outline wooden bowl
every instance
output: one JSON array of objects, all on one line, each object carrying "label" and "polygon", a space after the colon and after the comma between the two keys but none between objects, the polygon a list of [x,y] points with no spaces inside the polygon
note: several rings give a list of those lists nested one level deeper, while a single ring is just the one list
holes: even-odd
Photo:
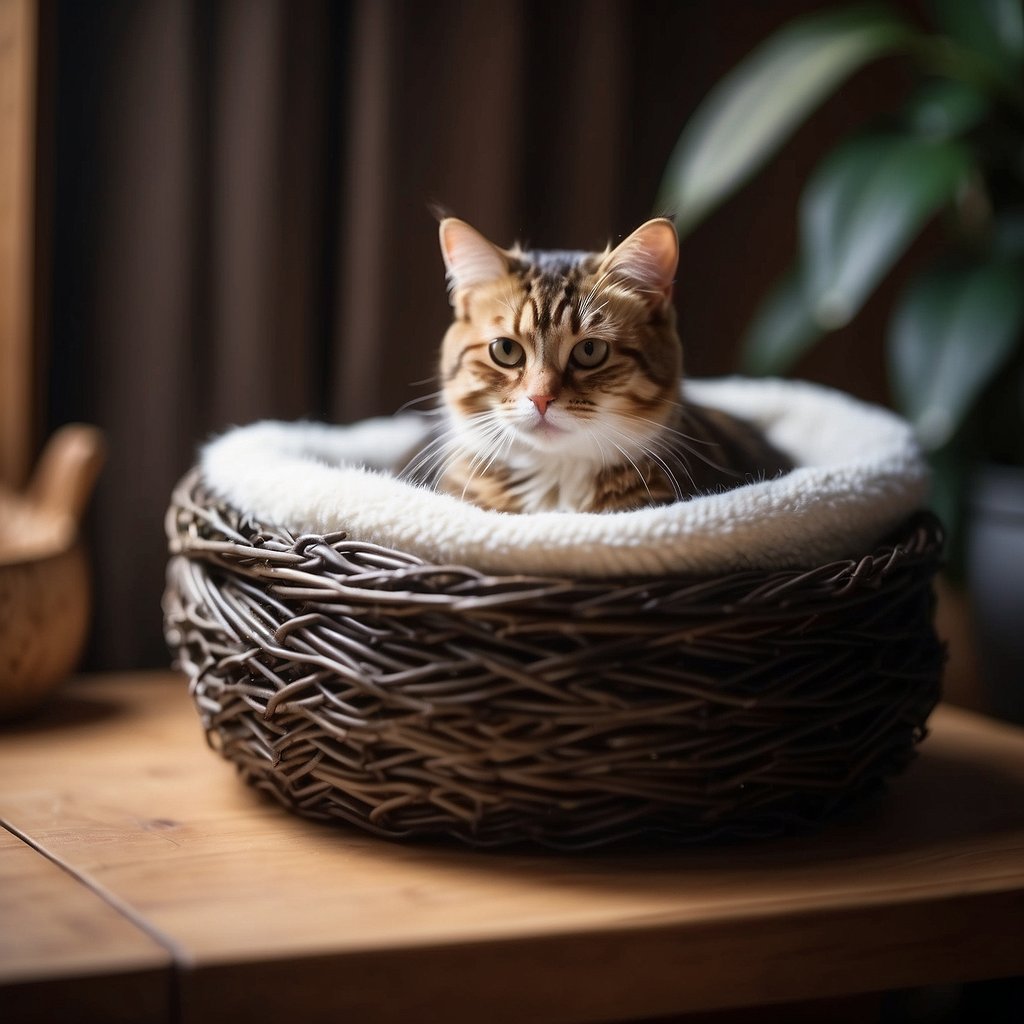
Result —
[{"label": "wooden bowl", "polygon": [[64,427],[53,436],[42,455],[28,488],[21,494],[0,487],[0,718],[11,718],[30,712],[75,668],[85,642],[90,609],[89,572],[77,529],[103,460],[103,437],[97,428],[77,424]]}]

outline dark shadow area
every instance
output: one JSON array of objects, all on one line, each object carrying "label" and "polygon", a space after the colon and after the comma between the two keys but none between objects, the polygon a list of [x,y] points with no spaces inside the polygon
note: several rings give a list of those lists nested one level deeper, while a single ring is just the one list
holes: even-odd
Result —
[{"label": "dark shadow area", "polygon": [[1024,978],[1016,977],[975,982],[959,985],[939,985],[819,1000],[647,1019],[629,1024],[824,1024],[983,1024],[1017,1024],[1024,1019]]},{"label": "dark shadow area", "polygon": [[[557,889],[585,889],[597,892],[608,886],[635,894],[655,894],[689,876],[695,895],[713,895],[701,886],[712,878],[716,886],[750,885],[753,892],[769,875],[771,883],[798,885],[809,874],[821,874],[825,888],[832,869],[858,860],[867,865],[928,862],[930,850],[964,844],[977,850],[989,839],[1024,828],[1024,779],[1012,773],[943,751],[922,754],[902,777],[817,827],[797,834],[757,840],[681,845],[642,837],[593,850],[563,851],[527,844],[498,848],[471,849],[451,837],[410,841],[377,838],[343,824],[308,822],[310,830],[333,829],[340,843],[371,847],[381,859],[422,863],[429,857],[435,866],[463,876],[474,873],[506,878],[536,878]],[[254,792],[252,798],[278,806],[271,798]]]},{"label": "dark shadow area", "polygon": [[103,723],[109,723],[129,710],[121,703],[82,696],[74,692],[74,684],[69,684],[49,697],[42,706],[20,717],[0,723],[0,739],[13,736],[28,737],[39,734],[91,728]]}]

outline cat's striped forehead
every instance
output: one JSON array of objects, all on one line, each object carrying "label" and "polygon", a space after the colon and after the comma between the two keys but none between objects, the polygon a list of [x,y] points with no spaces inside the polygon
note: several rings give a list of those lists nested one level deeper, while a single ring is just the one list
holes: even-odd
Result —
[{"label": "cat's striped forehead", "polygon": [[515,333],[527,326],[531,331],[545,332],[554,326],[566,324],[574,334],[581,330],[581,315],[585,313],[587,298],[600,264],[601,255],[586,251],[516,251],[510,262],[509,272],[511,287],[504,293],[512,298],[513,322],[509,325]]}]

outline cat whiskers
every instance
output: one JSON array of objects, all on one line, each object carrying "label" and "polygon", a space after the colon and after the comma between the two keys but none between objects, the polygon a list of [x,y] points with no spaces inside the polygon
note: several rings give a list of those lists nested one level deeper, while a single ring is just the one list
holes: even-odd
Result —
[{"label": "cat whiskers", "polygon": [[395,415],[400,414],[418,405],[434,400],[438,403],[434,408],[420,411],[427,415],[440,415],[444,411],[440,404],[444,391],[440,389],[409,400],[399,407]]},{"label": "cat whiskers", "polygon": [[689,454],[697,458],[711,468],[717,471],[730,476],[740,476],[728,467],[718,464],[706,454],[692,445],[703,445],[707,447],[717,447],[716,442],[707,439],[694,437],[674,428],[659,424],[655,421],[635,414],[616,412],[618,417],[635,421],[656,429],[659,434],[670,434],[680,439],[680,446]]},{"label": "cat whiskers", "polygon": [[607,300],[603,305],[596,310],[592,310],[591,306],[595,299],[599,296],[600,290],[611,274],[610,270],[603,273],[596,279],[587,293],[582,299],[579,306],[579,320],[582,323],[590,316],[604,308],[607,304]]},{"label": "cat whiskers", "polygon": [[608,457],[599,435],[593,428],[581,423],[582,428],[594,443],[601,460],[601,468],[604,469],[608,463]]},{"label": "cat whiskers", "polygon": [[[408,465],[400,472],[400,478],[425,483],[436,482],[445,474],[454,462],[464,455],[463,426],[452,424],[429,441]],[[487,425],[487,422],[493,419],[493,412],[487,411],[466,418],[465,423],[474,428]]]},{"label": "cat whiskers", "polygon": [[[515,435],[514,431],[507,428],[503,428],[504,437],[501,443],[495,444],[493,452],[478,474],[484,477],[497,457],[506,455],[513,442]],[[479,461],[475,459],[470,464],[470,471],[461,494],[464,499],[472,480],[478,475],[474,465]]]},{"label": "cat whiskers", "polygon": [[[462,492],[462,498],[464,499],[472,481],[479,475],[484,477],[498,456],[506,454],[515,438],[515,430],[501,420],[495,411],[484,414],[486,421],[482,425],[485,431],[481,439],[480,448],[474,455],[468,466],[468,474]],[[463,453],[455,453],[457,458]]]},{"label": "cat whiskers", "polygon": [[[505,445],[511,444],[515,433],[502,421],[493,409],[468,416],[458,425],[453,424],[429,442],[403,471],[400,476],[436,486],[460,459],[465,459],[469,450],[475,452],[468,466],[471,479],[481,471],[480,467],[485,463],[484,473]],[[471,448],[467,449],[466,434],[467,427],[476,435]]]},{"label": "cat whiskers", "polygon": [[430,483],[435,477],[440,466],[448,462],[450,449],[456,444],[457,433],[453,428],[430,440],[402,470],[398,478],[419,483]]},{"label": "cat whiskers", "polygon": [[[670,433],[688,443],[685,447],[689,452],[699,458],[710,467],[722,472],[734,475],[733,471],[710,460],[695,449],[691,448],[689,444],[701,445],[710,448],[718,447],[720,442],[704,437],[697,437],[647,418],[624,412],[616,412],[617,416],[631,418],[654,427],[660,432]],[[682,420],[692,419],[692,410],[686,403],[663,399],[661,404],[680,411]]]},{"label": "cat whiskers", "polygon": [[595,317],[605,309],[609,303],[607,299],[595,308],[590,308],[588,303],[581,304],[581,311],[579,317],[580,323],[584,331],[589,329],[589,320]]},{"label": "cat whiskers", "polygon": [[[652,504],[655,502],[646,478],[637,465],[624,448],[614,441],[609,438],[609,442],[618,450],[634,470],[644,487]],[[672,479],[673,485],[675,485],[674,479]]]},{"label": "cat whiskers", "polygon": [[658,464],[671,486],[676,500],[682,500],[687,496],[680,484],[677,477],[670,464],[674,464],[683,473],[690,484],[690,493],[696,492],[697,488],[688,464],[676,451],[669,446],[660,442],[656,442],[661,449],[660,455],[655,448],[655,442],[648,442],[644,449],[649,458]]},{"label": "cat whiskers", "polygon": [[519,312],[519,298],[512,283],[510,282],[506,284],[504,292],[496,298],[506,308],[514,323]]},{"label": "cat whiskers", "polygon": [[[690,435],[652,420],[632,414],[616,412],[616,415],[628,416],[632,415],[643,422],[655,425],[661,430],[673,433],[693,443],[705,445],[710,447],[716,445],[715,441]],[[686,403],[664,398],[660,400],[662,405],[680,412],[681,417],[686,418],[692,416],[690,408]]]},{"label": "cat whiskers", "polygon": [[[682,500],[687,496],[678,479],[676,471],[680,469],[689,481],[693,491],[697,487],[688,466],[678,453],[664,442],[649,436],[640,436],[630,431],[616,428],[605,422],[604,429],[616,434],[625,443],[656,464],[661,470],[672,489],[676,500]],[[621,446],[611,441],[638,472],[650,496],[650,489],[635,463]],[[643,417],[633,417],[642,421]]]}]

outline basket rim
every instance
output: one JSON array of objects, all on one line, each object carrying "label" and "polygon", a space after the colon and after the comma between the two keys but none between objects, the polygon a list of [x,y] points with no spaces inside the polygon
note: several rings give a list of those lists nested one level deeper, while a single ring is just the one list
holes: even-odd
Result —
[{"label": "basket rim", "polygon": [[695,587],[706,594],[709,609],[725,593],[746,593],[743,604],[749,612],[760,605],[770,609],[789,595],[836,594],[874,587],[895,572],[918,566],[934,573],[942,563],[945,534],[939,519],[930,511],[918,511],[861,554],[803,566],[772,568],[745,568],[717,574],[683,573],[579,578],[553,573],[489,573],[471,566],[428,561],[399,549],[351,538],[343,530],[332,534],[299,534],[243,515],[211,496],[197,466],[178,482],[164,521],[170,556],[212,563],[226,571],[271,584],[294,597],[304,585],[313,589],[310,595],[322,599],[325,585],[337,600],[349,595],[356,601],[381,608],[406,605],[448,607],[479,605],[483,596],[496,612],[515,605],[550,602],[560,607],[572,602],[586,617],[600,618],[609,592],[620,604],[632,595],[648,606],[683,588],[688,594],[687,608],[692,612]]},{"label": "basket rim", "polygon": [[490,511],[396,478],[384,470],[408,457],[411,441],[429,430],[422,416],[401,416],[344,426],[262,422],[231,430],[202,449],[200,465],[204,480],[218,498],[261,521],[285,525],[294,533],[331,534],[343,530],[360,540],[416,555],[427,562],[465,564],[489,573],[517,572],[605,578],[673,572],[714,572],[745,568],[797,567],[857,555],[923,505],[928,473],[909,424],[893,414],[828,388],[794,381],[729,380],[688,384],[688,391],[702,402],[742,416],[762,427],[774,445],[796,457],[797,467],[786,475],[667,505],[615,513],[538,513],[519,515]]}]

